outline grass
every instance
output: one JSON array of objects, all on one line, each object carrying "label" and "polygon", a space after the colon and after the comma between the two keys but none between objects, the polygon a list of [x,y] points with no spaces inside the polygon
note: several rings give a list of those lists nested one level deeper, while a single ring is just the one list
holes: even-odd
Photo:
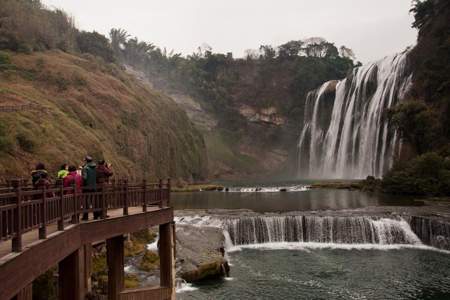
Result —
[{"label": "grass", "polygon": [[206,149],[201,135],[193,126],[183,111],[170,99],[143,86],[115,65],[107,65],[90,56],[78,56],[58,51],[47,51],[30,54],[20,54],[8,53],[10,62],[17,70],[0,71],[0,89],[5,105],[25,105],[31,103],[42,109],[31,109],[14,112],[0,112],[1,123],[8,129],[6,139],[12,142],[8,153],[0,156],[0,176],[27,176],[35,163],[42,160],[53,173],[63,161],[79,166],[83,157],[88,153],[105,159],[113,164],[116,177],[153,180],[160,178],[188,178],[205,176],[206,168]]},{"label": "grass", "polygon": [[220,191],[224,189],[225,188],[221,185],[213,184],[191,184],[186,186],[178,187],[172,187],[172,192],[191,192],[210,191]]}]

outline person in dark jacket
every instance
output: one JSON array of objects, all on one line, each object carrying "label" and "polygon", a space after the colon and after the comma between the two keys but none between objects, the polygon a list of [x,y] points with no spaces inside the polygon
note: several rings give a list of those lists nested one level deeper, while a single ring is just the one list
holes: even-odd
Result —
[{"label": "person in dark jacket", "polygon": [[[82,169],[83,189],[83,193],[91,193],[96,192],[96,165],[91,156],[86,156],[85,160],[85,164]],[[88,213],[83,213],[83,215],[82,219],[84,220],[88,220]],[[84,202],[84,205],[87,209],[89,205],[90,205],[87,200],[85,204]],[[94,214],[94,217],[96,217],[96,214]]]},{"label": "person in dark jacket", "polygon": [[109,183],[109,179],[113,174],[113,173],[110,167],[104,160],[99,160],[98,163],[96,170],[96,176],[97,184],[100,185],[107,184]]},{"label": "person in dark jacket", "polygon": [[85,165],[83,166],[82,173],[83,182],[84,190],[88,191],[93,192],[96,190],[96,184],[97,178],[96,165],[91,156],[86,156],[85,161]]},{"label": "person in dark jacket", "polygon": [[36,169],[31,172],[32,181],[32,185],[36,188],[36,184],[40,178],[41,179],[43,176],[47,176],[45,177],[48,178],[48,172],[47,172],[44,164],[42,163],[38,163],[35,168]]},{"label": "person in dark jacket", "polygon": [[52,184],[49,178],[48,177],[48,173],[41,173],[41,175],[39,179],[35,182],[34,187],[37,189],[43,190],[45,188],[46,190],[50,190],[45,193],[46,195],[46,197],[50,198],[55,196],[53,192],[51,191],[52,185]]}]

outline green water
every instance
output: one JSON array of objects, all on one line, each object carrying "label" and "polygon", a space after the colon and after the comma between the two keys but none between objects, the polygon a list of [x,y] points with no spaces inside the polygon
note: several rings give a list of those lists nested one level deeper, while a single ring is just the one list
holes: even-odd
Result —
[{"label": "green water", "polygon": [[[258,212],[277,212],[296,211],[329,210],[351,209],[362,208],[370,206],[386,206],[409,205],[416,205],[412,198],[395,196],[383,194],[368,193],[356,190],[318,189],[311,189],[292,192],[219,192],[215,191],[209,192],[185,193],[172,193],[172,203],[175,209],[179,210],[186,209],[249,209]],[[234,186],[238,185],[244,189],[251,187],[265,188],[269,190],[277,190],[284,187],[301,189],[305,182],[281,182],[277,183],[246,183],[242,184],[232,183],[224,184],[232,190]]]},{"label": "green water", "polygon": [[198,290],[176,294],[178,299],[334,299],[434,299],[450,299],[450,255],[433,251],[409,249],[393,250],[351,250],[329,249],[299,250],[269,250],[245,249],[240,252],[231,253],[230,258],[233,265],[231,274],[232,280],[209,281],[200,285],[193,285]]}]

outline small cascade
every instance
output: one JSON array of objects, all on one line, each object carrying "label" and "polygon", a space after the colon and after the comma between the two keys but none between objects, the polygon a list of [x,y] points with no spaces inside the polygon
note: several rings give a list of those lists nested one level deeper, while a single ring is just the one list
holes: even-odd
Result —
[{"label": "small cascade", "polygon": [[407,221],[401,218],[396,219],[384,218],[358,217],[330,217],[308,216],[273,216],[267,217],[244,217],[225,220],[223,224],[224,229],[228,232],[230,241],[234,246],[243,245],[288,242],[319,243],[348,244],[376,244],[380,245],[409,244],[413,245],[421,244],[420,240],[412,231]]},{"label": "small cascade", "polygon": [[309,93],[305,104],[304,121],[299,139],[298,150],[298,177],[303,178],[364,178],[369,175],[380,177],[392,166],[393,160],[400,147],[400,141],[397,132],[390,127],[386,115],[387,110],[399,102],[404,96],[410,85],[411,75],[408,69],[407,60],[408,51],[355,69],[352,74],[342,81],[331,81],[324,84],[317,90]]},{"label": "small cascade", "polygon": [[410,217],[410,225],[413,231],[421,240],[424,244],[440,249],[446,250],[450,250],[450,223],[444,221],[431,218],[416,216]]}]

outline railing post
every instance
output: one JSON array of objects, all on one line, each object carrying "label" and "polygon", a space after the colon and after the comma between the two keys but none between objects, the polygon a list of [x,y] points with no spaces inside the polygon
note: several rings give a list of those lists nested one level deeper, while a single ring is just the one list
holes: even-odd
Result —
[{"label": "railing post", "polygon": [[39,239],[46,239],[47,237],[47,230],[46,226],[47,222],[47,209],[46,192],[47,194],[46,188],[47,187],[43,186],[42,193],[42,197],[41,216],[41,226],[39,229]]},{"label": "railing post", "polygon": [[163,187],[162,183],[162,179],[159,179],[159,184],[158,197],[159,207],[161,208],[163,207],[162,192],[162,187]]},{"label": "railing post", "polygon": [[101,188],[102,190],[102,194],[101,205],[102,209],[101,216],[102,219],[105,219],[107,215],[107,202],[106,195],[107,195],[106,191],[107,185],[105,184],[103,184]]},{"label": "railing post", "polygon": [[16,233],[12,240],[12,252],[21,252],[22,250],[22,215],[21,217],[22,197],[21,185],[20,181],[17,182],[16,191],[16,195],[17,199],[16,206],[15,223]]},{"label": "railing post", "polygon": [[64,187],[62,183],[61,182],[60,188],[59,207],[59,217],[57,227],[59,232],[64,230],[64,206],[63,208],[64,202]]},{"label": "railing post", "polygon": [[73,188],[73,197],[74,209],[74,213],[72,217],[72,223],[74,224],[78,224],[79,222],[79,209],[80,205],[78,197],[78,193],[77,188],[75,183],[74,182],[72,186]]},{"label": "railing post", "polygon": [[126,180],[124,180],[124,184],[123,188],[124,192],[124,202],[123,213],[124,215],[128,215],[129,211],[128,213],[128,181]]},{"label": "railing post", "polygon": [[147,200],[146,195],[147,197],[146,188],[146,181],[144,178],[142,186],[143,190],[143,198],[142,202],[143,208],[143,212],[147,212]]},{"label": "railing post", "polygon": [[111,191],[111,195],[110,200],[111,198],[111,203],[110,203],[112,208],[117,208],[118,197],[116,185],[116,180],[114,179],[112,180]]},{"label": "railing post", "polygon": [[170,207],[170,203],[171,191],[171,180],[169,177],[167,180],[167,206]]}]

